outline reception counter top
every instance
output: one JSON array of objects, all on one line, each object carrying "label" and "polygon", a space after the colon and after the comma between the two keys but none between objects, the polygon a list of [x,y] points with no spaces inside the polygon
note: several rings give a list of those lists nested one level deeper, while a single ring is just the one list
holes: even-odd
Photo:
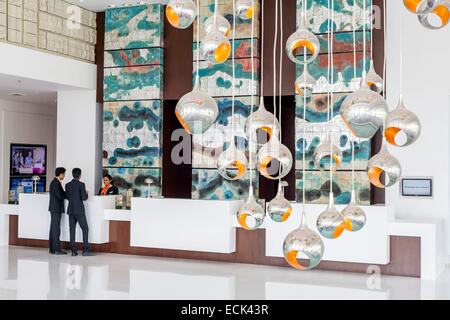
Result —
[{"label": "reception counter top", "polygon": [[[120,230],[116,228],[113,232],[119,232],[122,236],[113,241],[125,241],[128,249],[116,252],[137,253],[133,248],[183,251],[200,253],[202,258],[206,253],[217,254],[232,254],[237,252],[237,236],[239,227],[235,214],[243,201],[213,201],[205,200],[132,198],[131,210],[115,210],[115,197],[106,197],[92,196],[85,203],[90,232],[90,242],[94,244],[108,244],[110,240],[110,223],[123,224]],[[420,241],[417,257],[420,261],[419,275],[426,279],[436,279],[445,266],[445,233],[443,221],[412,221],[395,219],[394,207],[386,206],[363,207],[367,215],[367,223],[363,230],[355,233],[346,232],[339,238],[334,240],[324,239],[325,249],[323,262],[344,263],[367,265],[389,265],[392,259],[391,250],[392,237],[403,237]],[[8,244],[8,215],[18,215],[18,238],[24,239],[47,240],[50,222],[48,210],[49,194],[20,194],[20,205],[0,205],[0,231],[3,231],[0,244]],[[258,249],[259,263],[275,258],[282,259],[282,244],[287,234],[299,225],[301,204],[293,203],[293,215],[284,223],[277,223],[267,218],[260,230],[255,232],[241,231],[241,241],[263,241],[264,250]],[[315,222],[319,214],[325,209],[325,205],[307,205],[307,212],[310,229],[316,230]],[[61,240],[65,241],[69,240],[69,229],[67,215],[62,215]],[[77,241],[81,241],[81,230],[77,227]]]}]

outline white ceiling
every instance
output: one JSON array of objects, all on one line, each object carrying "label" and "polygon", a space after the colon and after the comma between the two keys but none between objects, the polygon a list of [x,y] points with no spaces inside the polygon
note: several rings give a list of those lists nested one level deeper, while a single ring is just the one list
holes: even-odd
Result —
[{"label": "white ceiling", "polygon": [[65,0],[68,2],[96,12],[105,11],[108,7],[110,5],[118,6],[133,5],[152,3],[161,3],[165,4],[169,1],[167,0],[112,0]]},{"label": "white ceiling", "polygon": [[[57,92],[58,88],[53,84],[40,81],[18,78],[0,74],[0,100],[5,100],[38,104],[52,106],[56,106]],[[11,93],[19,93],[25,96],[12,96]]]}]

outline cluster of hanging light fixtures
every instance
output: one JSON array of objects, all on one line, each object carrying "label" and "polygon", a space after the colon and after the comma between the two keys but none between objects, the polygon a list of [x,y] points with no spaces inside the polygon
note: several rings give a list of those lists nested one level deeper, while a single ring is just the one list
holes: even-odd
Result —
[{"label": "cluster of hanging light fixtures", "polygon": [[[256,230],[263,224],[266,214],[275,222],[284,223],[292,214],[292,206],[283,193],[287,183],[281,180],[292,170],[293,160],[290,150],[282,143],[281,128],[281,91],[277,120],[276,85],[276,48],[278,33],[278,19],[280,15],[281,39],[283,35],[283,3],[275,0],[274,71],[274,114],[265,109],[263,93],[264,68],[261,72],[261,84],[259,108],[253,111],[255,97],[254,78],[254,32],[256,7],[255,0],[233,0],[233,25],[219,13],[217,0],[215,4],[214,14],[206,20],[203,26],[206,36],[200,41],[199,0],[170,0],[166,8],[166,13],[169,23],[176,28],[185,29],[197,18],[197,49],[195,81],[193,90],[182,97],[177,104],[175,113],[184,129],[191,134],[203,134],[217,119],[219,113],[216,101],[202,90],[199,78],[200,55],[211,65],[223,63],[232,55],[232,120],[235,114],[235,65],[234,48],[237,17],[242,20],[251,20],[251,66],[252,76],[250,84],[251,100],[250,116],[245,120],[244,131],[249,143],[249,159],[236,145],[236,123],[231,122],[231,137],[227,148],[217,158],[218,173],[226,180],[240,180],[249,172],[249,188],[248,195],[236,216],[239,225],[247,230]],[[328,20],[328,91],[327,95],[328,111],[327,117],[329,125],[324,139],[315,151],[313,160],[317,168],[330,174],[329,206],[319,216],[316,222],[317,233],[309,228],[306,210],[306,140],[303,138],[303,204],[299,227],[288,234],[283,243],[283,253],[288,264],[299,270],[308,270],[318,266],[324,254],[324,246],[321,236],[328,239],[336,239],[345,231],[360,231],[366,223],[365,211],[356,203],[355,180],[355,151],[356,139],[371,139],[381,128],[384,138],[380,151],[368,161],[367,172],[369,180],[375,187],[384,188],[394,185],[402,175],[399,161],[387,150],[387,143],[393,146],[402,147],[410,145],[418,139],[421,129],[419,118],[406,108],[401,94],[397,107],[390,112],[384,97],[384,79],[375,72],[372,55],[369,68],[366,72],[366,2],[363,0],[363,36],[364,50],[362,79],[358,89],[346,97],[341,106],[340,117],[351,132],[352,170],[352,187],[350,203],[340,212],[335,207],[333,189],[333,174],[339,167],[342,161],[342,154],[339,147],[333,144],[334,66],[333,50],[335,26],[333,21],[334,15],[334,0],[328,0],[329,15]],[[308,65],[316,59],[320,52],[320,41],[308,28],[306,0],[303,0],[299,27],[287,40],[285,50],[290,60],[303,66],[303,73],[295,80],[294,87],[299,97],[303,99],[303,136],[306,137],[306,99],[311,97],[316,81],[308,71]],[[254,193],[253,176],[255,167],[264,178],[278,181],[278,193],[268,204],[266,210],[259,204]],[[447,5],[448,1],[437,1],[403,0],[406,6],[423,20],[425,16],[441,10],[438,6]],[[354,79],[356,77],[356,1],[353,1],[353,14]],[[281,90],[283,53],[280,49],[279,89]],[[252,150],[258,150],[255,165]],[[261,51],[261,65],[265,59]],[[261,30],[264,36],[264,19]],[[401,59],[400,68],[402,74],[403,63]],[[232,43],[227,39],[232,34]],[[263,0],[260,8],[265,8]]]},{"label": "cluster of hanging light fixtures", "polygon": [[417,15],[418,19],[422,26],[426,28],[434,30],[443,28],[447,25],[450,19],[450,0],[403,0],[405,7],[411,12]]}]

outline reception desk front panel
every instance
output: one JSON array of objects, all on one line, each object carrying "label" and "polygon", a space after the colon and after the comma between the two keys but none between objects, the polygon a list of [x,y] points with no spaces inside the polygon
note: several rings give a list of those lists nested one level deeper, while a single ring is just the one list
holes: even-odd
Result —
[{"label": "reception desk front panel", "polygon": [[210,201],[175,199],[155,199],[133,198],[131,214],[131,246],[153,248],[211,252],[224,253],[231,253],[236,251],[236,231],[232,224],[232,218],[242,203],[241,201]]}]

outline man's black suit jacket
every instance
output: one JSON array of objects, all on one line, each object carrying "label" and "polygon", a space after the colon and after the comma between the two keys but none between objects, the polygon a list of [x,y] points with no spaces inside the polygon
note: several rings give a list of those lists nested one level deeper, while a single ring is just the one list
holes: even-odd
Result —
[{"label": "man's black suit jacket", "polygon": [[50,184],[50,191],[49,212],[56,213],[64,213],[65,211],[64,203],[64,199],[66,199],[66,193],[63,188],[60,181],[55,177]]},{"label": "man's black suit jacket", "polygon": [[86,191],[85,184],[76,179],[74,179],[66,185],[66,192],[67,198],[69,203],[67,213],[70,215],[85,215],[85,209],[83,201],[88,200],[88,195]]}]

